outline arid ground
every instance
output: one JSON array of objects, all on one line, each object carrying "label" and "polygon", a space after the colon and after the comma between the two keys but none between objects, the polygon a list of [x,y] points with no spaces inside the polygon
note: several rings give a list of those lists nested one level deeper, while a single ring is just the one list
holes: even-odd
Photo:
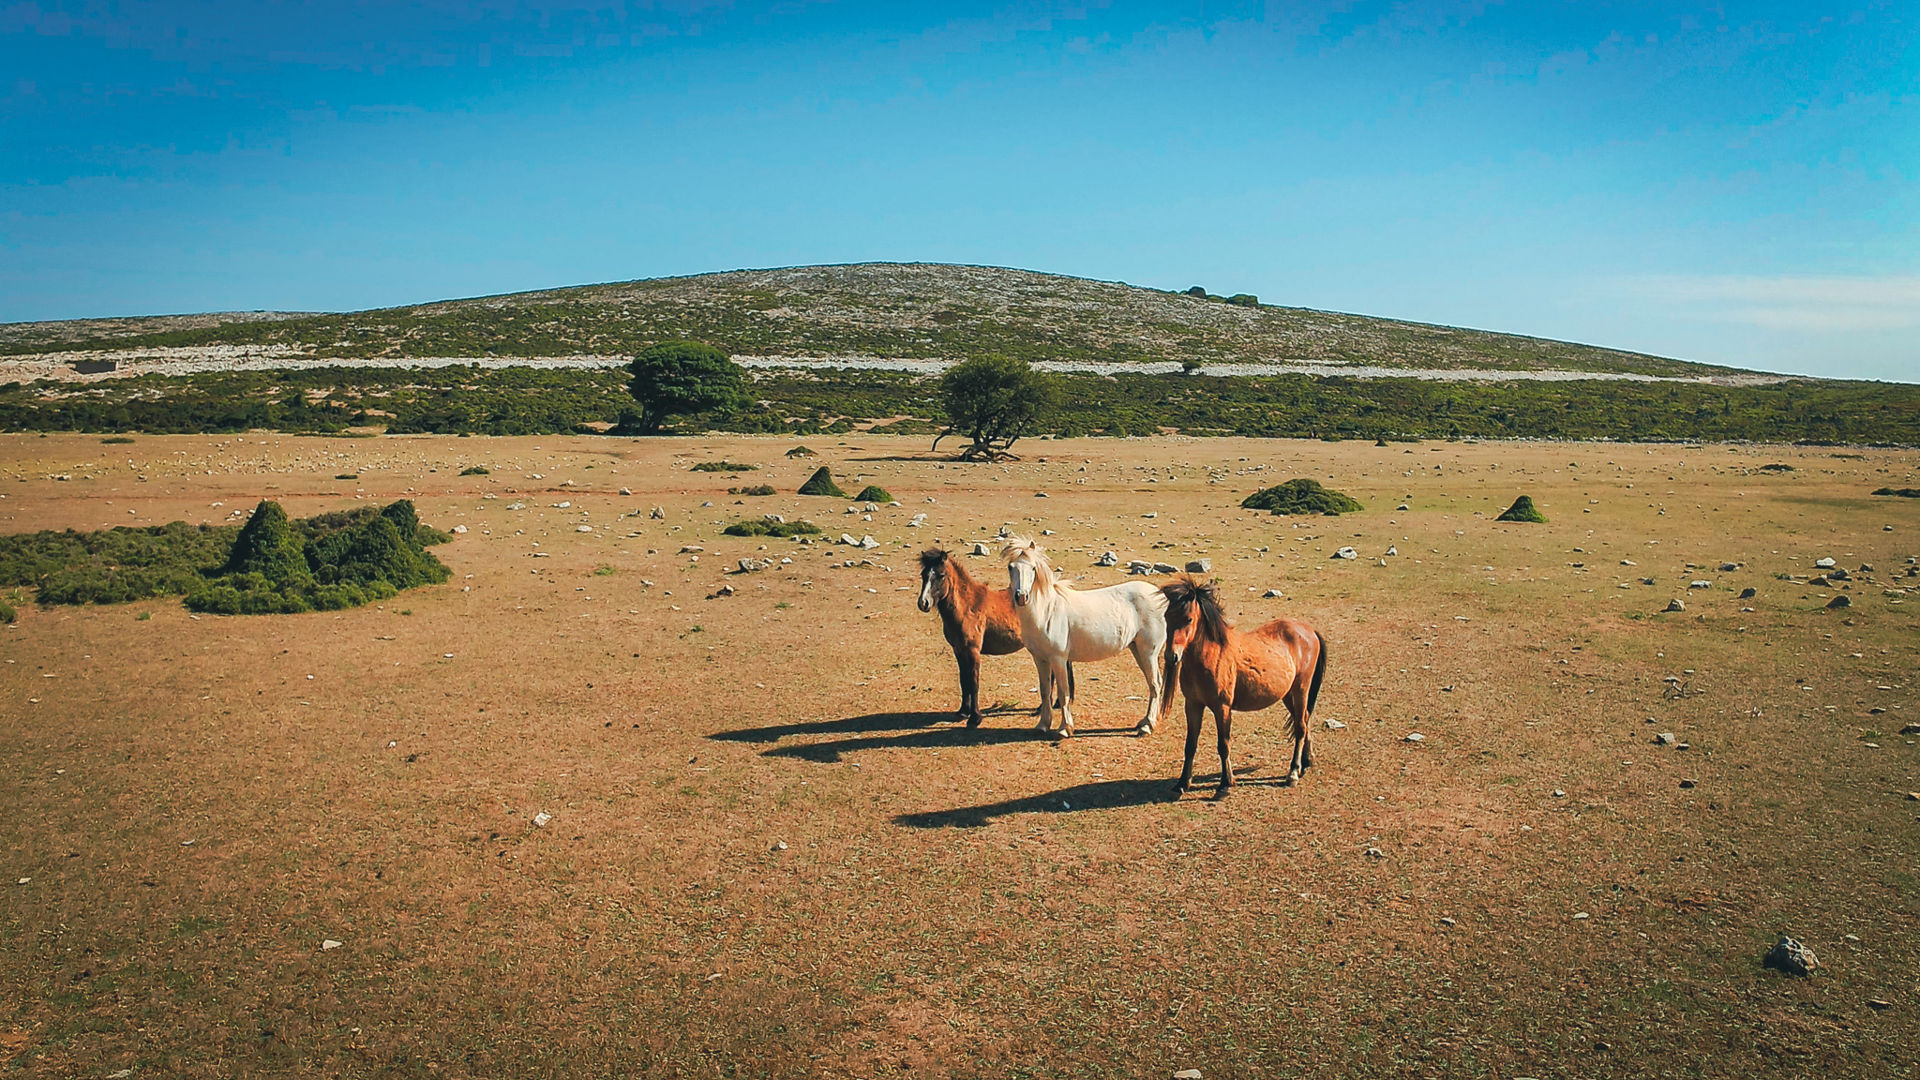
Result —
[{"label": "arid ground", "polygon": [[[1906,1075],[1920,1055],[1920,797],[1920,693],[1920,500],[1870,496],[1875,487],[1919,487],[1920,453],[1799,447],[1115,440],[1022,443],[1022,463],[960,466],[931,459],[922,440],[809,438],[819,458],[790,461],[776,439],[140,437],[0,436],[0,531],[226,519],[270,497],[298,515],[408,496],[431,525],[468,529],[437,551],[455,577],[376,608],[296,616],[192,617],[175,599],[97,608],[21,608],[0,651],[0,1074],[43,1076],[1167,1076],[1568,1076]],[[1059,564],[1096,585],[1121,579],[1093,558],[1209,559],[1239,624],[1295,614],[1325,630],[1333,659],[1314,723],[1317,766],[1288,788],[1283,717],[1242,713],[1235,737],[1241,784],[1225,802],[1171,797],[1183,722],[1131,738],[1144,687],[1126,659],[1081,668],[1080,736],[1060,743],[1032,729],[1034,670],[1024,655],[987,660],[981,729],[955,725],[956,675],[934,618],[914,609],[917,550],[990,541],[1002,526],[1043,536]],[[1308,475],[1367,504],[1346,518],[1277,518],[1237,508],[1248,492]],[[865,517],[830,498],[728,496],[727,486],[764,482],[790,493],[822,461],[849,491],[877,482],[900,500]],[[828,543],[722,538],[723,524],[772,512],[818,521]],[[1825,964],[1808,980],[1761,968],[1779,933],[1805,941]],[[1517,494],[1532,495],[1548,525],[1494,523]],[[763,466],[742,475],[687,470],[721,458]],[[1004,584],[997,558],[966,557],[979,576]],[[1821,557],[1851,577],[1816,586]],[[792,560],[729,575],[740,558]]]}]

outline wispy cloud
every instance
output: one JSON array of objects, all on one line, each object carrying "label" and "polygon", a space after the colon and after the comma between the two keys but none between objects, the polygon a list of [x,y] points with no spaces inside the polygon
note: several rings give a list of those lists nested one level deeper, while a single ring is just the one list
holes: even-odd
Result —
[{"label": "wispy cloud", "polygon": [[1619,290],[1637,299],[1666,307],[1669,314],[1780,331],[1824,332],[1920,328],[1920,276],[1700,276],[1674,275],[1629,278],[1618,282]]}]

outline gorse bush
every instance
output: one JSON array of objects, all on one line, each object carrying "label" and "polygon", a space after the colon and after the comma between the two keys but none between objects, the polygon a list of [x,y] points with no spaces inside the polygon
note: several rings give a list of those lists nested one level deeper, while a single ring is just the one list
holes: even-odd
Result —
[{"label": "gorse bush", "polygon": [[728,494],[752,496],[770,496],[778,493],[773,486],[766,484],[732,487],[728,489]]},{"label": "gorse bush", "polygon": [[741,472],[758,470],[759,465],[737,463],[723,460],[701,462],[691,467],[691,471],[700,472]]},{"label": "gorse bush", "polygon": [[762,519],[737,522],[729,525],[722,531],[726,535],[745,537],[788,537],[819,534],[823,529],[808,521],[779,522]]},{"label": "gorse bush", "polygon": [[893,503],[897,501],[889,492],[877,485],[869,485],[864,488],[854,497],[854,501],[880,503]]},{"label": "gorse bush", "polygon": [[402,589],[446,582],[452,573],[425,548],[425,542],[440,535],[429,531],[425,540],[412,502],[401,499],[371,515],[351,515],[343,527],[302,535],[275,501],[262,501],[236,539],[222,573],[189,592],[185,602],[191,610],[222,614],[288,613],[349,608],[395,596]]},{"label": "gorse bush", "polygon": [[848,497],[844,491],[836,485],[827,466],[821,466],[798,490],[798,494],[805,495],[844,498]]},{"label": "gorse bush", "polygon": [[1496,521],[1528,523],[1546,523],[1547,519],[1536,507],[1530,496],[1521,494],[1510,507],[1496,518]]},{"label": "gorse bush", "polygon": [[1361,511],[1364,507],[1358,501],[1342,493],[1322,487],[1317,481],[1307,478],[1297,478],[1276,486],[1263,489],[1247,497],[1241,505],[1246,508],[1266,510],[1276,515],[1338,514]]},{"label": "gorse bush", "polygon": [[228,613],[254,613],[343,608],[389,597],[406,587],[446,581],[451,572],[424,549],[451,536],[420,524],[411,503],[403,500],[385,508],[363,507],[293,522],[277,503],[263,502],[243,526],[190,526],[183,522],[143,528],[124,527],[93,532],[49,531],[0,537],[0,586],[36,587],[36,600],[43,605],[127,602],[165,595],[187,595],[194,610]]}]

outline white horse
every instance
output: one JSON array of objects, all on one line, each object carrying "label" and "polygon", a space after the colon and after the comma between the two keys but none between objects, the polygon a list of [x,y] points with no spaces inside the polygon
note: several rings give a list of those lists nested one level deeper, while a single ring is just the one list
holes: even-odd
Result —
[{"label": "white horse", "polygon": [[1151,698],[1136,731],[1140,735],[1151,733],[1163,694],[1161,662],[1167,643],[1166,611],[1169,603],[1159,589],[1145,582],[1129,582],[1086,592],[1075,591],[1067,582],[1057,579],[1043,549],[1030,539],[1014,536],[1002,551],[1008,565],[1011,593],[1020,622],[1022,642],[1033,655],[1039,677],[1041,705],[1037,727],[1052,730],[1055,687],[1065,686],[1061,710],[1063,736],[1073,735],[1073,689],[1068,672],[1069,663],[1104,660],[1130,650],[1148,683]]}]

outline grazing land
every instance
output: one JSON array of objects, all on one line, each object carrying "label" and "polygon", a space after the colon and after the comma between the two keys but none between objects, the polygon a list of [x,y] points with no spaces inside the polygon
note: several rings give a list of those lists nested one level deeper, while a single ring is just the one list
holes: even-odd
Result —
[{"label": "grazing land", "polygon": [[[1556,1076],[1900,1075],[1920,1054],[1920,800],[1920,618],[1920,502],[1870,492],[1920,486],[1920,452],[1809,447],[1109,438],[1023,443],[1024,462],[962,465],[926,457],[924,438],[812,436],[816,459],[789,460],[787,439],[242,435],[0,436],[0,531],[219,523],[267,498],[298,518],[409,499],[433,526],[468,529],[434,550],[453,578],[361,609],[268,616],[195,615],[174,599],[53,607],[10,589],[0,656],[0,1075],[101,1076],[1021,1076]],[[918,550],[992,542],[1001,527],[1038,535],[1060,567],[1098,585],[1122,579],[1094,558],[1209,559],[1237,624],[1297,615],[1326,632],[1332,657],[1314,726],[1316,765],[1292,788],[1283,715],[1240,714],[1232,797],[1170,799],[1183,725],[1128,737],[1143,688],[1129,660],[1079,668],[1079,736],[1059,743],[1032,730],[1034,669],[1023,655],[985,661],[980,729],[955,725],[956,675],[936,618],[914,609]],[[1251,493],[1300,477],[1353,496],[1365,509],[1338,517],[1279,517],[1238,505]],[[849,491],[873,483],[899,499],[866,517],[845,500],[793,494],[821,464]],[[1808,944],[1826,965],[1808,980],[1761,969],[1760,956],[1781,932]],[[772,513],[821,525],[822,536],[727,537],[724,527]],[[731,474],[691,471],[703,461],[749,463],[778,496],[730,497]],[[1546,524],[1492,520],[1525,493]],[[996,559],[962,556],[978,577],[1002,580]],[[871,551],[828,540],[873,535]]]}]

